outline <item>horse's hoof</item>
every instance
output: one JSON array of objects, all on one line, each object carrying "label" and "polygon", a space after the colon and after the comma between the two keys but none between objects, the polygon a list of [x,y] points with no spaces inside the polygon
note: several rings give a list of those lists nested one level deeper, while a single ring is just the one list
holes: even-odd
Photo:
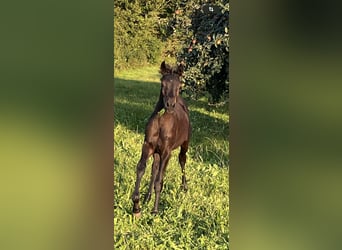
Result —
[{"label": "horse's hoof", "polygon": [[133,213],[133,216],[138,219],[141,217],[141,212],[136,212],[138,213]]},{"label": "horse's hoof", "polygon": [[181,188],[185,193],[186,191],[187,193],[188,189],[187,185],[183,185],[182,183]]},{"label": "horse's hoof", "polygon": [[158,211],[156,210],[154,210],[150,213],[153,215],[157,215],[158,213]]}]

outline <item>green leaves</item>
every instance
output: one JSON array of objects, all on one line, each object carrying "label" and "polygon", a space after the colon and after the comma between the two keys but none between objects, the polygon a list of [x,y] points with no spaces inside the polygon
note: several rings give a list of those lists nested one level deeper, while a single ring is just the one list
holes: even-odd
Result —
[{"label": "green leaves", "polygon": [[160,61],[162,42],[159,35],[159,19],[160,9],[162,6],[162,1],[148,1],[148,4],[145,0],[127,1],[120,0],[115,2],[114,11],[114,68],[119,70],[122,69],[136,66],[140,66],[148,63],[153,64]]},{"label": "green leaves", "polygon": [[203,11],[202,0],[178,1],[167,2],[160,0],[153,1],[139,0],[132,1],[120,0],[115,2],[114,13],[114,68],[119,70],[149,64],[159,64],[162,59],[172,61],[168,58],[177,58],[177,62],[184,62],[186,66],[184,79],[185,85],[184,91],[190,96],[196,99],[209,93],[209,102],[218,103],[223,98],[228,97],[229,87],[229,2],[215,0],[210,3],[215,11]]},{"label": "green leaves", "polygon": [[[180,27],[176,30],[183,30],[183,39],[185,42],[181,50],[178,54],[178,61],[183,61],[186,65],[184,81],[185,81],[185,92],[194,98],[198,98],[208,93],[210,94],[210,102],[214,103],[218,103],[222,97],[226,97],[229,91],[229,73],[228,69],[229,61],[229,35],[228,31],[229,15],[229,3],[222,4],[221,1],[215,1],[212,3],[215,8],[222,10],[211,13],[204,12],[199,6],[182,18],[190,20],[190,22],[184,21],[180,24],[189,23],[189,25]],[[200,2],[195,0],[188,3],[189,6],[193,6]]]}]

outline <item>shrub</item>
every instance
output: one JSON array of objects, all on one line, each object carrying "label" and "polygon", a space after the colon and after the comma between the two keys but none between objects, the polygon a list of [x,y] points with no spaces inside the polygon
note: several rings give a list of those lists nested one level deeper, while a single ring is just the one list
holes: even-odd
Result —
[{"label": "shrub", "polygon": [[159,33],[159,16],[160,12],[163,7],[161,0],[152,2],[148,1],[140,0],[131,1],[127,0],[120,0],[115,1],[114,10],[114,68],[119,69],[143,65],[148,63],[153,64],[160,61],[162,42]]}]

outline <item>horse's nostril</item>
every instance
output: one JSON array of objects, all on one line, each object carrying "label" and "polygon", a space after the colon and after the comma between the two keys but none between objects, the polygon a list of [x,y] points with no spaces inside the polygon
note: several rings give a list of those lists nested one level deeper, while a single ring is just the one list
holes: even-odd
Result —
[{"label": "horse's nostril", "polygon": [[173,103],[172,105],[173,109],[175,107],[175,103]]},{"label": "horse's nostril", "polygon": [[168,103],[167,101],[166,106],[169,107],[169,102]]}]

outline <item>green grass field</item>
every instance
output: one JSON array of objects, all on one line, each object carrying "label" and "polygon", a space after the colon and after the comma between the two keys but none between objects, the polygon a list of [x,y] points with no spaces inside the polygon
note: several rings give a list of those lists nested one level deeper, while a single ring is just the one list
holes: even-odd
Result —
[{"label": "green grass field", "polygon": [[[208,106],[205,98],[195,101],[186,98],[190,111],[190,118],[193,129],[186,167],[185,167],[189,189],[187,194],[180,190],[181,180],[181,169],[178,162],[178,150],[174,150],[166,171],[158,216],[150,215],[154,201],[154,194],[149,204],[142,204],[142,215],[140,219],[133,219],[131,197],[134,187],[136,174],[135,169],[140,157],[146,123],[159,96],[160,85],[158,67],[146,67],[141,69],[125,71],[115,75],[114,84],[114,249],[229,249],[229,144],[228,140],[229,128],[228,104],[218,107]],[[149,159],[141,184],[140,193],[142,197],[147,192],[151,169],[152,159]]]}]

